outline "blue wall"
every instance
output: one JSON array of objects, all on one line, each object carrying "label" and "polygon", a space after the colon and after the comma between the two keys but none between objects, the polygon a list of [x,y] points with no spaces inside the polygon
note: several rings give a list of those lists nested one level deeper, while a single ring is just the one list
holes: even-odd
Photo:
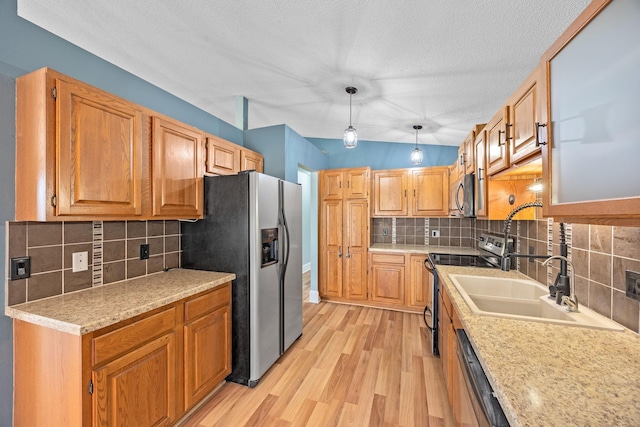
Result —
[{"label": "blue wall", "polygon": [[[331,168],[346,168],[370,166],[373,170],[415,167],[410,160],[411,151],[415,148],[415,144],[405,144],[371,141],[358,141],[358,146],[353,149],[345,149],[342,139],[307,138],[310,142],[321,150],[327,157]],[[418,144],[423,152],[424,158],[422,167],[451,165],[457,159],[458,147]]]},{"label": "blue wall", "polygon": [[298,168],[301,164],[306,170],[314,171],[331,168],[328,157],[322,154],[320,150],[305,138],[301,136],[287,125],[277,125],[244,131],[244,145],[248,148],[261,153],[264,158],[264,173],[281,178],[291,182],[297,182],[298,176]]}]

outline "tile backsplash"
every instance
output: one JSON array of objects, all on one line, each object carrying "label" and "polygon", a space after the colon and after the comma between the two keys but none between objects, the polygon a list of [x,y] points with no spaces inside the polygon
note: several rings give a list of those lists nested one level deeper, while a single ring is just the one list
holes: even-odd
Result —
[{"label": "tile backsplash", "polygon": [[[566,231],[569,247],[569,257],[575,267],[575,290],[579,303],[623,325],[636,333],[640,333],[640,302],[629,298],[625,295],[626,287],[625,270],[640,272],[640,228],[581,224],[566,224]],[[475,239],[483,232],[503,234],[504,221],[461,218],[394,218],[373,218],[371,229],[371,243],[419,244],[470,247],[475,247]],[[558,223],[548,219],[512,221],[511,233],[516,239],[518,252],[527,254],[531,251],[538,255],[559,255],[560,227]],[[543,259],[518,258],[518,270],[541,283],[552,284],[559,270],[559,262],[554,262],[548,267],[542,265]],[[438,230],[441,236],[436,238],[431,235],[433,230]]]},{"label": "tile backsplash", "polygon": [[[119,281],[158,272],[166,268],[175,268],[180,266],[180,226],[178,221],[119,221],[42,223],[38,222],[7,222],[7,264],[10,258],[26,256],[31,257],[31,278],[11,281],[7,279],[6,304],[12,305]],[[88,251],[88,271],[72,272],[72,253]],[[140,244],[149,244],[149,259],[139,260]]]}]

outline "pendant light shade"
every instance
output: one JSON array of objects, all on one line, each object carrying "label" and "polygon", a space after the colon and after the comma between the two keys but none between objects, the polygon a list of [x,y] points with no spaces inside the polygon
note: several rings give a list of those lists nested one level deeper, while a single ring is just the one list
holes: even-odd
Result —
[{"label": "pendant light shade", "polygon": [[411,155],[411,160],[414,165],[418,165],[422,164],[423,159],[423,155],[422,151],[418,146],[418,131],[423,128],[422,127],[421,125],[414,125],[413,127],[416,131],[416,144],[414,149],[412,150]]},{"label": "pendant light shade", "polygon": [[357,147],[357,141],[358,141],[356,129],[352,125],[351,121],[352,113],[352,107],[351,100],[353,94],[357,93],[357,88],[353,87],[347,87],[345,91],[349,94],[350,104],[349,112],[350,112],[349,126],[346,128],[343,136],[343,140],[345,148],[350,149]]}]

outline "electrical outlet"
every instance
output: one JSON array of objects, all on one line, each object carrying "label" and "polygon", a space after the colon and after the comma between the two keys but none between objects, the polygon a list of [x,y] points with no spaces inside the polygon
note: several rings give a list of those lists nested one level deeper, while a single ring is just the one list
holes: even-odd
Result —
[{"label": "electrical outlet", "polygon": [[[529,246],[529,254],[531,255],[535,254],[535,248],[533,246]],[[534,258],[533,257],[529,257],[528,259],[530,263],[532,263],[534,262]]]},{"label": "electrical outlet", "polygon": [[625,273],[626,279],[626,296],[636,300],[640,300],[640,273],[631,271],[626,269]]},{"label": "electrical outlet", "polygon": [[382,231],[382,235],[384,236],[388,236],[388,228],[383,228]]},{"label": "electrical outlet", "polygon": [[30,266],[30,257],[29,256],[25,257],[11,258],[10,261],[10,280],[17,280],[22,279],[29,278],[31,269]]},{"label": "electrical outlet", "polygon": [[439,230],[432,230],[431,233],[431,237],[437,238],[440,237],[440,233]]},{"label": "electrical outlet", "polygon": [[88,251],[72,253],[72,272],[77,272],[84,271],[88,270]]},{"label": "electrical outlet", "polygon": [[140,247],[140,259],[143,260],[148,259],[149,257],[149,244],[141,244]]}]

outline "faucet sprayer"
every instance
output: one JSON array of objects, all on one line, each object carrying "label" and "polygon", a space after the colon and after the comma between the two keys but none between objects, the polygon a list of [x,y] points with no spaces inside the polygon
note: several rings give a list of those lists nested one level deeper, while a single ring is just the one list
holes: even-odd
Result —
[{"label": "faucet sprayer", "polygon": [[[503,252],[501,266],[502,271],[509,271],[510,267],[511,260],[510,255],[513,255],[513,247],[510,248],[508,244],[508,237],[513,217],[518,213],[523,210],[528,208],[537,207],[542,207],[542,202],[530,202],[518,206],[512,210],[504,221],[504,235]],[[526,256],[534,257],[530,255]]]}]

